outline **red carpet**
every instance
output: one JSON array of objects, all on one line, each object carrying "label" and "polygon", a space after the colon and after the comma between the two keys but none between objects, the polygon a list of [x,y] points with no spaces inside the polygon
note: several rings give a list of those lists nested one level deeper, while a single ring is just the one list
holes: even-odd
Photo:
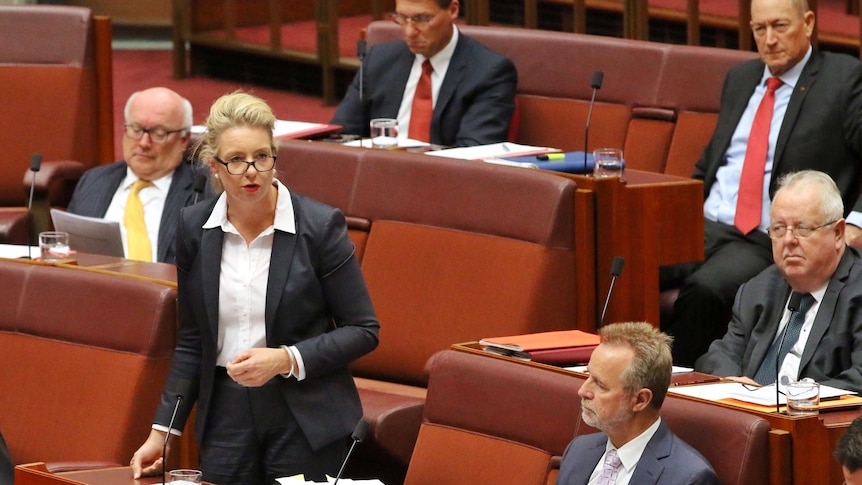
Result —
[{"label": "red carpet", "polygon": [[238,89],[242,89],[257,95],[267,101],[280,119],[284,119],[324,123],[329,121],[336,108],[324,106],[320,98],[301,95],[279,90],[234,82],[202,78],[193,78],[178,80],[172,78],[172,52],[167,50],[115,50],[113,55],[114,123],[116,128],[114,137],[116,158],[122,159],[122,139],[123,107],[129,95],[136,91],[155,86],[163,86],[174,90],[191,101],[194,112],[194,123],[199,124],[205,120],[212,102],[220,96]]}]

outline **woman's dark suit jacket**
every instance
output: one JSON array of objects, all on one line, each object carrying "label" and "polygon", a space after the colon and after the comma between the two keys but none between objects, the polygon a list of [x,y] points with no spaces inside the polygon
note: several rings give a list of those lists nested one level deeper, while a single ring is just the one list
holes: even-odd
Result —
[{"label": "woman's dark suit jacket", "polygon": [[[296,194],[291,194],[296,224],[296,234],[275,230],[267,288],[265,316],[267,346],[296,345],[305,364],[306,378],[302,381],[278,376],[285,400],[312,447],[316,449],[349,435],[363,414],[358,394],[348,367],[349,363],[374,349],[378,342],[379,325],[346,228],[345,218],[339,210]],[[201,229],[219,198],[212,199],[181,210],[176,244],[179,305],[178,341],[169,375],[154,422],[167,427],[176,402],[176,393],[183,378],[191,383],[191,390],[181,404],[173,429],[182,429],[194,402],[198,403],[195,432],[198,443],[205,443],[209,408],[216,368],[220,261],[224,234],[221,228]]]}]

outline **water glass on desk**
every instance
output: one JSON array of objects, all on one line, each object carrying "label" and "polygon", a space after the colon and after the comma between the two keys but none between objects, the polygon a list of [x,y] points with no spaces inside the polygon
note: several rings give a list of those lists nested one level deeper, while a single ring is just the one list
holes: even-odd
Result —
[{"label": "water glass on desk", "polygon": [[806,378],[799,381],[791,382],[786,385],[785,390],[788,414],[793,416],[804,415],[817,415],[819,410],[820,396],[820,391],[818,383],[809,378]]},{"label": "water glass on desk", "polygon": [[600,148],[593,151],[594,169],[594,176],[599,178],[616,177],[622,178],[625,164],[622,150],[614,148]]},{"label": "water glass on desk", "polygon": [[388,118],[375,118],[370,121],[370,133],[372,148],[385,149],[395,148],[397,146],[398,124],[396,119]]},{"label": "water glass on desk", "polygon": [[39,242],[41,254],[40,261],[54,261],[67,258],[70,254],[69,239],[69,233],[62,231],[48,231],[39,233]]},{"label": "water glass on desk", "polygon": [[202,483],[202,472],[197,470],[187,469],[177,469],[169,472],[169,483],[176,485],[193,485]]}]

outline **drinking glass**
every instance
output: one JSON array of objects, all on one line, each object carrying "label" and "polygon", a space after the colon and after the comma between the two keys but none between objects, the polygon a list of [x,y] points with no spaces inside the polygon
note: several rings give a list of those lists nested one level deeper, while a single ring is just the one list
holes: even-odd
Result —
[{"label": "drinking glass", "polygon": [[377,118],[370,121],[370,132],[372,148],[385,149],[390,149],[397,146],[398,124],[396,119],[388,118]]},{"label": "drinking glass", "polygon": [[609,177],[617,177],[622,178],[625,164],[622,150],[614,148],[601,148],[593,151],[594,167],[594,176],[602,178]]}]

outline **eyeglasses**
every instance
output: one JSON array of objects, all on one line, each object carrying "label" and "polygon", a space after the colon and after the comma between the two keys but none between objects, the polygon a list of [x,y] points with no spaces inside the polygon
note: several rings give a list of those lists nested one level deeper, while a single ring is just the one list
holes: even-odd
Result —
[{"label": "eyeglasses", "polygon": [[258,173],[273,170],[277,156],[275,155],[260,154],[256,156],[253,161],[248,161],[238,157],[234,157],[227,161],[224,161],[217,157],[212,157],[219,163],[225,166],[228,172],[233,175],[244,175],[252,165]]},{"label": "eyeglasses", "polygon": [[412,17],[408,17],[398,13],[390,13],[389,16],[395,23],[402,27],[406,27],[408,23],[413,25],[414,28],[421,30],[427,28],[429,23],[437,16],[435,15],[424,14],[422,15],[417,15]]},{"label": "eyeglasses", "polygon": [[835,224],[839,220],[834,220],[817,226],[797,225],[799,226],[794,227],[782,225],[773,225],[768,227],[767,232],[771,239],[782,239],[789,230],[796,238],[808,238],[815,232],[820,229],[830,225]]},{"label": "eyeglasses", "polygon": [[162,128],[154,128],[150,129],[144,128],[136,124],[123,124],[125,135],[131,139],[138,140],[142,138],[145,133],[149,135],[152,142],[157,143],[164,143],[171,133],[186,132],[185,128],[174,130],[166,130]]}]

